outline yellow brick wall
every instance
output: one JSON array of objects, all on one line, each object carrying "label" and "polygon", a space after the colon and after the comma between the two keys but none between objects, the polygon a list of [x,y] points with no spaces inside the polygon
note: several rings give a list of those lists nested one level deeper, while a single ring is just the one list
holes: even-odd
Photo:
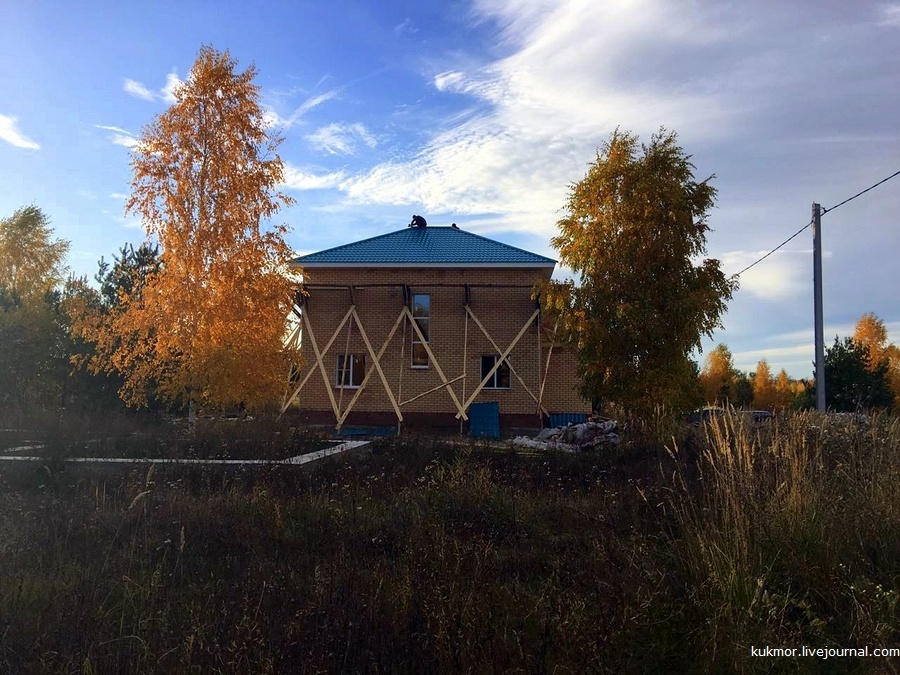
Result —
[{"label": "yellow brick wall", "polygon": [[[318,348],[323,351],[352,303],[349,289],[320,287],[355,285],[355,307],[374,351],[378,353],[404,306],[402,284],[408,284],[411,294],[424,293],[431,295],[430,346],[448,381],[465,374],[466,378],[451,385],[462,404],[481,381],[481,356],[498,353],[475,322],[466,315],[463,283],[470,284],[470,308],[503,352],[536,309],[530,289],[539,277],[548,278],[549,270],[532,269],[436,268],[316,268],[303,272],[309,294],[305,308]],[[379,364],[397,401],[405,402],[441,384],[441,380],[433,363],[426,369],[412,368],[410,351],[411,327],[405,320],[396,331]],[[550,412],[589,412],[589,404],[578,396],[574,353],[558,346],[553,352],[543,398],[544,407]],[[521,338],[507,360],[534,396],[539,394],[547,352],[547,336],[541,339],[536,320]],[[357,391],[347,386],[342,393],[335,383],[338,353],[365,354],[367,369],[373,364],[358,327],[352,319],[338,333],[323,359],[329,385],[342,411]],[[523,385],[511,372],[509,389],[484,389],[473,402],[498,401],[501,414],[534,414],[537,420],[537,405]],[[384,386],[376,371],[353,407],[354,412],[393,411]],[[300,410],[332,410],[321,374],[314,372],[296,399]],[[455,413],[456,409],[445,387],[400,407],[404,413]],[[316,364],[309,333],[303,332],[302,349],[305,361],[300,374],[301,378]],[[486,288],[479,285],[521,286],[521,288]],[[363,287],[372,284],[398,284],[379,287]]]}]

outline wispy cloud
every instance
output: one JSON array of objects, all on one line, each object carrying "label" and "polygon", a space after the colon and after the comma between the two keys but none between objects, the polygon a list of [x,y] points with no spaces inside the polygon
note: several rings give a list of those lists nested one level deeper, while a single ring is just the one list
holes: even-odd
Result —
[{"label": "wispy cloud", "polygon": [[284,118],[275,111],[271,109],[266,110],[264,114],[264,120],[269,127],[279,127],[283,129],[289,128],[301,121],[303,117],[306,113],[337,96],[338,90],[334,89],[308,98],[289,115]]},{"label": "wispy cloud", "polygon": [[419,32],[419,30],[408,16],[404,21],[393,28],[393,32],[396,36],[400,37],[413,35]]},{"label": "wispy cloud", "polygon": [[900,27],[900,4],[896,3],[888,3],[881,5],[880,9],[881,19],[879,25],[886,26]]},{"label": "wispy cloud", "polygon": [[376,147],[377,140],[362,123],[332,123],[306,136],[307,140],[318,150],[332,154],[341,155],[350,155],[355,154],[358,140],[370,148]]},{"label": "wispy cloud", "polygon": [[108,139],[114,144],[129,148],[135,147],[140,143],[139,138],[127,130],[115,126],[97,125],[93,125],[97,128],[112,132]]},{"label": "wispy cloud", "polygon": [[167,76],[165,85],[160,91],[160,96],[164,102],[171,104],[176,102],[175,91],[184,83],[179,78],[175,72],[170,72]]},{"label": "wispy cloud", "polygon": [[36,150],[40,149],[39,144],[28,138],[18,129],[17,118],[10,116],[0,115],[0,139],[20,148]]},{"label": "wispy cloud", "polygon": [[182,85],[184,81],[180,79],[175,71],[167,73],[165,85],[156,91],[150,89],[142,83],[138,81],[126,78],[124,81],[123,88],[125,92],[134,97],[149,101],[159,101],[170,104],[176,101],[175,93],[178,87]]},{"label": "wispy cloud", "polygon": [[[765,260],[765,265],[759,264],[744,272],[740,278],[740,287],[742,291],[747,292],[762,300],[777,300],[789,298],[808,291],[811,283],[809,272],[811,250],[779,250]],[[768,251],[731,251],[720,255],[723,271],[728,275],[735,274],[765,255]]]},{"label": "wispy cloud", "polygon": [[156,100],[156,95],[140,82],[126,78],[124,82],[124,91],[134,97],[149,101],[153,101]]},{"label": "wispy cloud", "polygon": [[[470,98],[466,113],[457,119],[444,118],[431,141],[413,156],[392,159],[344,182],[342,187],[354,203],[419,204],[428,212],[451,212],[475,215],[498,214],[504,225],[548,238],[553,234],[570,183],[581,178],[592,151],[620,124],[644,136],[664,125],[700,139],[721,136],[730,129],[728,89],[722,90],[707,68],[689,69],[679,77],[666,78],[669,49],[700,63],[731,37],[720,16],[706,11],[680,12],[656,0],[634,0],[616,3],[571,0],[526,4],[507,0],[476,2],[474,18],[499,25],[498,39],[508,57],[475,65],[467,58],[449,59],[430,81],[436,93]],[[331,145],[330,152],[343,152],[339,145]],[[634,70],[635,77],[623,77]]]},{"label": "wispy cloud", "polygon": [[108,210],[105,209],[101,211],[111,219],[126,229],[131,229],[140,230],[144,229],[140,216],[133,214],[129,214],[115,215]]},{"label": "wispy cloud", "polygon": [[283,188],[287,189],[298,190],[331,189],[339,187],[346,178],[345,172],[341,171],[323,174],[319,174],[296,167],[288,163],[285,163]]}]

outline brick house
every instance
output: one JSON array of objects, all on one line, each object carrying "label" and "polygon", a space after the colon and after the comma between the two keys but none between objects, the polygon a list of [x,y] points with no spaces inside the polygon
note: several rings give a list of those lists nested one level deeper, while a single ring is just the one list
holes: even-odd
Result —
[{"label": "brick house", "polygon": [[410,227],[294,259],[293,266],[302,268],[304,291],[295,309],[299,320],[293,339],[300,345],[305,361],[293,375],[283,409],[294,407],[306,421],[342,425],[421,423],[429,426],[464,427],[472,403],[497,402],[502,428],[541,426],[542,416],[558,412],[589,412],[590,406],[577,392],[576,357],[571,350],[553,341],[554,327],[546,325],[531,294],[536,280],[550,278],[556,261],[457,228],[426,226],[423,218],[415,217]]}]

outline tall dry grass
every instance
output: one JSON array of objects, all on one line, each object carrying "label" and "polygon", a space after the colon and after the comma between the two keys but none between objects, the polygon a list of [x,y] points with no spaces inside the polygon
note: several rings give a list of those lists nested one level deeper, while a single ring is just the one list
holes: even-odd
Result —
[{"label": "tall dry grass", "polygon": [[[160,466],[155,470],[63,464],[0,466],[0,672],[607,672],[820,672],[822,661],[750,659],[749,646],[895,646],[900,638],[900,426],[886,416],[864,424],[808,414],[786,416],[758,427],[737,414],[690,431],[663,411],[649,420],[626,420],[622,446],[596,454],[523,456],[481,444],[466,446],[413,437],[379,440],[366,462],[326,464],[313,473],[290,466],[230,468]],[[209,446],[246,445],[246,434],[237,426],[210,429]],[[259,424],[260,449],[292,445],[298,439]],[[854,659],[826,664],[836,672],[866,672],[872,665]]]},{"label": "tall dry grass", "polygon": [[747,417],[734,412],[704,425],[698,437],[700,450],[697,462],[679,462],[673,478],[669,503],[675,516],[672,530],[673,556],[687,578],[685,600],[694,615],[692,637],[712,669],[729,664],[752,664],[747,659],[751,645],[894,646],[900,636],[900,422],[887,416],[867,420],[805,413],[786,415],[764,425],[753,425]]}]

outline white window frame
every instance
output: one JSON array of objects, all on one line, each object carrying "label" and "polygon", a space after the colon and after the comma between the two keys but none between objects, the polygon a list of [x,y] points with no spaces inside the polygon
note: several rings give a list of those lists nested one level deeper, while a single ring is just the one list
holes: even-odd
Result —
[{"label": "white window frame", "polygon": [[[426,338],[424,343],[419,339],[415,330],[411,330],[410,355],[410,367],[414,369],[428,369],[430,366],[430,361],[426,352],[424,364],[415,362],[415,346],[425,344],[431,345],[431,327],[430,323],[431,315],[431,294],[417,293],[412,295],[412,306],[410,310],[413,314],[413,319],[419,326]],[[427,315],[423,316],[415,316],[415,310],[417,303],[416,298],[427,298],[426,304],[427,308]],[[421,329],[424,323],[425,328]]]},{"label": "white window frame", "polygon": [[[365,375],[365,354],[342,354],[338,353],[336,357],[335,384],[335,388],[356,389],[360,387]],[[348,364],[349,383],[342,384],[342,374]],[[356,365],[358,361],[359,373],[356,372]],[[358,384],[354,384],[354,380],[358,378]]]},{"label": "white window frame", "polygon": [[[491,380],[482,388],[488,390],[511,390],[511,374],[508,362],[505,361],[493,374]],[[491,358],[492,360],[488,368],[488,370],[494,366],[499,358],[499,354],[485,354],[481,356],[481,372],[485,373],[485,359]],[[500,372],[505,369],[507,382],[506,386],[500,386],[498,381]],[[484,376],[482,373],[482,380]]]}]

